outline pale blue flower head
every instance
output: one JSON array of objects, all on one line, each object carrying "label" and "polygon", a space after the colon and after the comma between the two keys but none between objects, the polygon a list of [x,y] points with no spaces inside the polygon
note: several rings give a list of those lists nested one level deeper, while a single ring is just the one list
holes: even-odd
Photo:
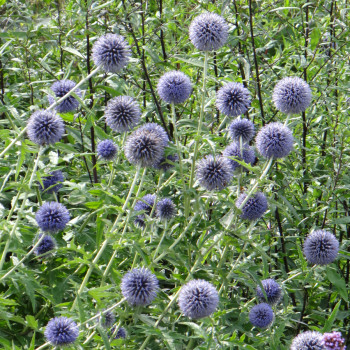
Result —
[{"label": "pale blue flower head", "polygon": [[290,350],[325,350],[324,346],[323,345],[323,339],[322,334],[316,331],[308,331],[301,333],[296,337],[293,340],[291,345]]},{"label": "pale blue flower head", "polygon": [[109,161],[114,159],[117,153],[117,147],[113,140],[107,139],[98,143],[97,148],[97,155],[101,158],[106,160]]},{"label": "pale blue flower head", "polygon": [[65,206],[60,203],[53,201],[51,202],[46,202],[42,204],[42,205],[36,213],[36,220],[38,225],[42,231],[47,232],[55,233],[63,230],[70,219],[69,213]]},{"label": "pale blue flower head", "polygon": [[254,123],[247,119],[242,119],[236,118],[230,125],[228,131],[229,131],[229,135],[233,141],[239,142],[241,136],[243,143],[247,143],[254,137],[255,131]]},{"label": "pale blue flower head", "polygon": [[56,346],[65,346],[73,344],[79,335],[79,329],[76,323],[72,319],[65,317],[57,317],[50,320],[47,325],[44,333],[47,340],[51,345]]},{"label": "pale blue flower head", "polygon": [[270,278],[268,279],[262,280],[261,283],[265,292],[266,295],[266,299],[263,292],[260,286],[258,286],[256,291],[259,301],[267,303],[271,305],[276,305],[280,300],[282,296],[282,290],[280,286],[274,279]]},{"label": "pale blue flower head", "polygon": [[[241,209],[242,213],[240,217],[245,220],[249,220],[251,221],[256,220],[263,216],[263,214],[267,211],[268,207],[268,203],[266,198],[264,194],[260,192],[257,192],[257,193],[248,199],[248,200]],[[236,202],[236,204],[237,208],[241,206],[247,195],[243,192],[238,198]]]},{"label": "pale blue flower head", "polygon": [[[231,166],[233,171],[237,170],[237,169],[241,168],[241,165],[233,159],[228,158],[229,157],[235,157],[239,160],[251,165],[253,164],[256,158],[255,155],[253,148],[246,144],[243,144],[243,149],[241,152],[240,144],[237,142],[233,142],[223,150],[223,156],[227,158],[229,162]],[[243,153],[243,158],[242,156]]]},{"label": "pale blue flower head", "polygon": [[249,319],[252,325],[256,327],[263,328],[261,329],[266,328],[272,324],[274,318],[274,314],[272,309],[271,306],[266,303],[261,303],[259,304],[254,306],[251,310],[249,314]]}]

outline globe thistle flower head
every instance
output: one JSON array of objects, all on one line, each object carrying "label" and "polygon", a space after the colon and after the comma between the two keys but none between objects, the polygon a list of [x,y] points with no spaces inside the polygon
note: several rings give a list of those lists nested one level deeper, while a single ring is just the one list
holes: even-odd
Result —
[{"label": "globe thistle flower head", "polygon": [[[73,81],[67,79],[63,80],[57,81],[52,84],[51,89],[54,93],[57,99],[58,99],[66,95],[69,91],[73,89],[76,85]],[[79,103],[77,99],[70,95],[61,102],[55,109],[60,113],[66,113],[75,111],[79,107]],[[48,99],[50,105],[54,103],[55,99],[49,94]],[[80,97],[83,95],[82,94],[80,89],[76,89],[74,93]]]},{"label": "globe thistle flower head", "polygon": [[114,159],[117,153],[117,147],[113,140],[108,139],[101,141],[97,146],[97,156],[105,160],[109,161]]},{"label": "globe thistle flower head", "polygon": [[144,167],[150,167],[160,162],[160,161],[164,156],[164,141],[155,131],[141,129],[139,128],[130,135],[126,142],[124,149],[126,158],[130,161],[130,163]]},{"label": "globe thistle flower head", "polygon": [[254,306],[251,310],[249,314],[249,319],[252,325],[256,327],[262,328],[266,328],[272,324],[274,318],[274,314],[272,309],[270,305],[266,303],[261,303],[259,304]]},{"label": "globe thistle flower head", "polygon": [[53,144],[59,141],[62,137],[65,131],[64,127],[64,123],[62,118],[53,112],[42,110],[38,110],[32,114],[28,121],[27,128],[27,133],[30,140],[35,143],[41,146]]},{"label": "globe thistle flower head", "polygon": [[303,251],[306,258],[311,264],[326,265],[332,263],[336,258],[338,254],[339,247],[339,243],[335,236],[331,233],[325,230],[317,230],[308,235],[304,243]]},{"label": "globe thistle flower head", "polygon": [[155,275],[151,273],[148,269],[144,268],[138,269],[138,268],[126,273],[122,279],[121,286],[121,290],[123,295],[127,300],[130,305],[135,306],[144,306],[150,304],[154,299],[156,297],[159,286],[158,280]]},{"label": "globe thistle flower head", "polygon": [[144,130],[145,131],[151,132],[155,134],[162,139],[164,148],[165,147],[167,147],[169,142],[169,138],[166,132],[163,127],[156,123],[146,123],[139,128],[140,131]]},{"label": "globe thistle flower head", "polygon": [[[114,338],[115,339],[122,339],[120,338],[125,339],[126,337],[126,330],[122,327],[120,327],[117,332]],[[113,334],[115,330],[116,327],[115,326],[111,328],[111,334]]]},{"label": "globe thistle flower head", "polygon": [[217,157],[216,159],[211,155],[209,155],[204,158],[198,162],[196,176],[199,182],[202,187],[209,191],[219,191],[227,187],[232,180],[233,176],[233,172],[232,167],[228,159],[224,157]]},{"label": "globe thistle flower head", "polygon": [[340,332],[333,331],[332,333],[324,333],[323,336],[323,344],[326,350],[345,350],[346,348],[345,344],[345,340]]},{"label": "globe thistle flower head", "polygon": [[256,146],[259,152],[263,157],[268,158],[281,158],[285,157],[292,151],[294,139],[291,131],[289,128],[278,122],[274,122],[266,125],[261,129],[257,135],[256,140]]},{"label": "globe thistle flower head", "polygon": [[266,279],[262,281],[261,282],[261,283],[265,291],[266,297],[266,299],[263,292],[260,286],[258,286],[256,291],[259,301],[262,302],[269,303],[267,304],[273,305],[277,304],[280,300],[282,295],[282,291],[280,285],[273,279]]},{"label": "globe thistle flower head", "polygon": [[168,103],[172,103],[177,104],[182,103],[186,101],[190,95],[192,91],[192,85],[189,77],[185,74],[179,71],[171,71],[166,73],[160,78],[157,86],[157,90],[159,95],[161,99]]},{"label": "globe thistle flower head", "polygon": [[249,90],[245,88],[243,84],[234,82],[229,82],[217,91],[216,105],[220,112],[227,116],[232,117],[236,117],[245,113],[248,109],[250,107],[251,101]]},{"label": "globe thistle flower head", "polygon": [[105,109],[105,115],[106,124],[113,130],[117,132],[123,133],[133,129],[140,122],[141,118],[141,110],[138,104],[132,97],[128,96],[118,96],[108,101],[107,105]]},{"label": "globe thistle flower head", "polygon": [[307,331],[302,333],[301,333],[296,337],[293,339],[290,350],[325,350],[324,346],[323,345],[323,338],[321,333],[314,331]]},{"label": "globe thistle flower head", "polygon": [[[37,247],[35,248],[34,253],[37,256],[48,256],[56,247],[56,243],[54,239],[49,235],[45,235]],[[37,240],[41,239],[42,235],[43,234],[39,234]],[[36,242],[32,243],[35,244]]]},{"label": "globe thistle flower head", "polygon": [[60,203],[52,201],[54,202],[45,202],[39,209],[36,214],[36,220],[39,227],[43,232],[48,232],[55,233],[64,229],[66,225],[70,220],[70,216],[68,211],[65,206]]},{"label": "globe thistle flower head", "polygon": [[190,25],[189,30],[189,37],[192,43],[198,50],[203,51],[215,51],[219,49],[226,43],[228,36],[228,26],[224,18],[214,13],[207,12],[200,15],[194,18]]},{"label": "globe thistle flower head", "polygon": [[209,316],[216,310],[219,300],[218,292],[212,284],[204,280],[192,280],[181,288],[179,295],[178,302],[180,308],[184,315],[193,319],[198,319]]},{"label": "globe thistle flower head", "polygon": [[176,208],[172,200],[168,198],[164,198],[157,203],[156,208],[156,216],[160,218],[162,220],[169,220],[173,218],[176,214]]},{"label": "globe thistle flower head", "polygon": [[311,102],[312,95],[311,90],[309,86],[303,79],[296,77],[288,77],[284,78],[277,83],[274,89],[272,99],[275,105],[278,110],[284,113],[291,114],[297,114],[305,111]]},{"label": "globe thistle flower head", "polygon": [[46,193],[51,194],[55,192],[56,193],[63,187],[62,182],[64,181],[64,177],[62,172],[58,170],[59,171],[56,171],[50,172],[49,176],[46,176],[42,178],[42,182],[43,186],[39,185],[41,191],[46,191]]},{"label": "globe thistle flower head", "polygon": [[101,66],[107,72],[115,73],[121,70],[128,63],[131,53],[130,48],[127,42],[123,36],[116,34],[107,34],[100,37],[94,44],[92,48],[92,57],[96,66]]},{"label": "globe thistle flower head", "polygon": [[[243,151],[241,152],[240,144],[236,142],[233,142],[223,150],[223,156],[227,158],[229,162],[231,166],[233,171],[237,170],[237,169],[241,168],[241,165],[233,159],[228,158],[229,157],[237,157],[238,160],[243,161],[248,164],[253,164],[255,160],[255,153],[253,149],[253,148],[246,144],[243,145]],[[243,158],[242,156],[243,153]]]},{"label": "globe thistle flower head", "polygon": [[255,131],[254,123],[247,119],[239,119],[237,118],[230,124],[229,129],[229,135],[233,141],[239,142],[241,136],[243,143],[247,143],[254,137]]},{"label": "globe thistle flower head", "polygon": [[72,319],[65,317],[57,317],[50,320],[47,325],[44,333],[47,340],[51,345],[56,346],[64,346],[68,345],[73,344],[79,335],[79,329],[76,323]]},{"label": "globe thistle flower head", "polygon": [[108,311],[106,312],[105,312],[101,315],[100,320],[102,327],[106,328],[110,328],[114,323],[116,318],[114,313],[112,311]]},{"label": "globe thistle flower head", "polygon": [[174,165],[170,163],[174,163],[178,162],[179,159],[178,154],[172,154],[167,156],[162,157],[158,163],[154,165],[155,168],[164,172],[168,171],[169,170],[174,167]]},{"label": "globe thistle flower head", "polygon": [[142,200],[136,202],[134,208],[135,211],[145,211],[146,215],[150,215],[152,208],[153,208],[156,197],[155,195],[148,194],[143,197],[142,196]]},{"label": "globe thistle flower head", "polygon": [[[245,220],[249,220],[251,221],[256,220],[263,216],[263,214],[267,211],[268,207],[267,199],[266,198],[264,194],[258,191],[255,195],[248,199],[248,200],[245,204],[241,209],[242,213],[240,217]],[[236,202],[236,207],[239,208],[245,199],[247,195],[243,192],[238,198]]]}]

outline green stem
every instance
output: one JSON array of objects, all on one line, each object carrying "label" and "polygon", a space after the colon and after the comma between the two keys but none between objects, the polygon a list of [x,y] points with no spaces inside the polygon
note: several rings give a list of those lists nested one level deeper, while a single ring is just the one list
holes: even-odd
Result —
[{"label": "green stem", "polygon": [[164,224],[164,228],[162,236],[158,244],[153,256],[153,261],[154,261],[160,248],[163,241],[167,232],[167,223],[169,222],[165,221]]},{"label": "green stem", "polygon": [[126,132],[125,132],[122,139],[121,145],[118,151],[118,155],[116,160],[117,161],[113,162],[112,169],[108,183],[107,190],[110,188],[113,182],[114,177],[116,172],[116,168],[118,164],[121,157],[121,151],[123,148],[125,142],[126,136]]},{"label": "green stem", "polygon": [[284,126],[288,126],[288,123],[291,115],[289,112],[286,117],[286,119],[284,123]]}]

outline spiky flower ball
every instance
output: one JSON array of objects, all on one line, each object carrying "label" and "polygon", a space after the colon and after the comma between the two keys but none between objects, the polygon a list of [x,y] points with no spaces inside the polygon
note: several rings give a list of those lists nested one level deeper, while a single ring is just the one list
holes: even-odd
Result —
[{"label": "spiky flower ball", "polygon": [[98,143],[97,148],[97,156],[108,161],[113,160],[115,157],[117,153],[117,147],[113,140],[106,139]]},{"label": "spiky flower ball", "polygon": [[189,37],[192,43],[198,50],[203,51],[215,51],[219,49],[226,43],[228,36],[228,26],[224,18],[214,13],[207,12],[200,15],[194,18],[190,25],[189,32]]},{"label": "spiky flower ball", "polygon": [[66,225],[70,220],[70,216],[68,211],[65,206],[60,203],[52,201],[54,202],[45,202],[39,209],[36,214],[36,220],[38,225],[42,231],[47,232],[55,233],[64,229]]},{"label": "spiky flower ball", "polygon": [[59,192],[57,191],[63,187],[62,182],[64,181],[64,177],[62,172],[58,170],[59,171],[56,171],[50,172],[49,176],[46,176],[42,178],[42,182],[43,186],[39,185],[41,191],[46,191],[46,193],[51,194],[55,192]]},{"label": "spiky flower ball", "polygon": [[311,264],[326,265],[332,263],[336,258],[338,254],[339,247],[339,243],[335,236],[331,233],[325,230],[317,230],[308,235],[304,243],[303,251],[306,258]]},{"label": "spiky flower ball", "polygon": [[246,203],[244,204],[243,208],[240,208],[242,204],[247,196],[244,192],[238,198],[236,202],[236,207],[241,209],[242,213],[240,217],[245,220],[249,220],[251,221],[256,220],[263,216],[263,214],[267,211],[268,207],[267,199],[266,198],[264,194],[260,192],[257,192],[254,196],[250,197]]},{"label": "spiky flower ball", "polygon": [[50,320],[47,325],[44,333],[47,340],[51,345],[56,346],[66,346],[74,343],[77,338],[78,338],[79,334],[79,329],[76,323],[72,319],[65,317],[57,317]]},{"label": "spiky flower ball", "polygon": [[154,133],[162,139],[164,148],[165,147],[167,147],[169,142],[169,138],[166,132],[163,127],[156,123],[147,123],[141,126],[140,126],[139,130],[143,130]]},{"label": "spiky flower ball", "polygon": [[314,331],[307,331],[302,333],[301,333],[296,337],[293,339],[290,350],[325,350],[324,346],[323,345],[323,338],[321,333]]},{"label": "spiky flower ball", "polygon": [[[35,255],[40,256],[48,256],[56,247],[56,243],[54,239],[49,235],[45,235],[37,247],[35,248],[34,253]],[[35,244],[42,236],[42,234],[41,234],[37,236],[36,242],[32,243]]]},{"label": "spiky flower ball", "polygon": [[345,340],[340,332],[333,331],[332,333],[324,333],[323,336],[323,343],[326,350],[345,350],[346,348],[345,344]]},{"label": "spiky flower ball", "polygon": [[145,223],[145,214],[150,215],[155,202],[156,196],[154,195],[148,194],[143,197],[142,196],[142,200],[136,202],[134,208],[135,211],[144,211],[145,213],[137,216],[134,222],[137,226],[144,227]]},{"label": "spiky flower ball", "polygon": [[217,91],[216,105],[220,112],[227,116],[232,117],[236,117],[245,113],[248,109],[251,103],[251,100],[249,90],[245,88],[243,84],[234,82],[229,82]]},{"label": "spiky flower ball", "polygon": [[157,86],[157,90],[159,95],[161,99],[168,103],[172,103],[177,104],[182,103],[186,101],[190,95],[192,91],[192,85],[190,80],[188,76],[180,71],[171,71],[166,73],[160,78]]},{"label": "spiky flower ball", "polygon": [[169,170],[174,167],[174,165],[170,163],[174,163],[178,162],[179,159],[178,154],[173,154],[171,155],[170,155],[162,157],[160,161],[154,165],[155,168],[163,171],[164,172],[168,171]]},{"label": "spiky flower ball", "polygon": [[209,316],[216,310],[219,300],[218,292],[212,284],[204,280],[192,280],[183,286],[180,291],[178,301],[179,306],[184,315],[189,317],[193,319],[197,319]]},{"label": "spiky flower ball", "polygon": [[215,158],[211,155],[208,155],[197,163],[197,169],[196,176],[199,182],[202,187],[209,191],[219,191],[227,187],[232,180],[233,176],[233,171],[230,163],[228,159],[222,156]]},{"label": "spiky flower ball", "polygon": [[296,77],[286,77],[277,83],[274,89],[272,98],[277,109],[283,113],[292,114],[297,114],[305,111],[311,102],[312,95],[311,90],[309,86],[303,79]]},{"label": "spiky flower ball", "polygon": [[259,152],[263,157],[268,158],[281,158],[285,157],[292,151],[294,139],[291,131],[289,128],[278,122],[274,122],[266,125],[261,129],[257,135],[256,140],[256,146]]},{"label": "spiky flower ball", "polygon": [[130,305],[135,306],[142,306],[150,304],[156,296],[159,288],[159,285],[157,277],[144,267],[140,269],[136,268],[126,273],[122,279],[121,286],[121,290],[123,295],[127,300]]},{"label": "spiky flower ball", "polygon": [[[117,332],[114,338],[115,339],[125,339],[127,334],[126,335],[126,330],[122,327],[120,327]],[[113,326],[110,331],[112,335],[115,331],[116,327],[114,326]]]},{"label": "spiky flower ball", "polygon": [[156,208],[156,216],[160,218],[162,220],[168,220],[172,219],[175,215],[176,213],[176,209],[175,205],[172,200],[168,198],[164,198],[157,203]]},{"label": "spiky flower ball", "polygon": [[[71,90],[76,86],[76,83],[70,80],[67,79],[58,81],[52,84],[51,89],[55,94],[56,98],[58,99],[64,96]],[[75,111],[79,107],[79,103],[77,99],[71,95],[70,95],[59,104],[55,109],[60,113],[66,113]],[[48,96],[49,104],[51,105],[56,101],[51,95]],[[82,96],[81,89],[77,89],[73,92],[80,97]]]},{"label": "spiky flower ball", "polygon": [[127,140],[124,149],[126,158],[133,164],[142,166],[143,167],[150,167],[160,162],[160,161],[164,156],[164,139],[159,136],[157,132],[148,130],[138,129],[132,133]]},{"label": "spiky flower ball", "polygon": [[106,124],[114,131],[122,133],[130,130],[134,128],[140,122],[141,110],[138,104],[132,97],[128,96],[118,96],[108,101],[107,105],[105,109],[105,115]]},{"label": "spiky flower ball", "polygon": [[102,327],[106,328],[110,328],[114,323],[116,318],[114,313],[112,311],[108,311],[106,312],[105,312],[101,315],[100,320]]},{"label": "spiky flower ball", "polygon": [[[240,144],[237,142],[233,142],[223,150],[223,156],[227,158],[231,166],[233,171],[234,171],[240,168],[241,166],[239,163],[232,159],[228,158],[229,157],[236,157],[238,160],[243,161],[248,164],[253,164],[255,160],[255,153],[253,149],[253,148],[246,144],[243,145],[243,149],[241,152]],[[243,158],[242,156],[243,153]]]},{"label": "spiky flower ball", "polygon": [[38,110],[32,114],[28,121],[27,129],[27,133],[30,140],[35,143],[41,146],[53,144],[59,141],[62,137],[65,131],[64,127],[64,123],[62,118],[53,112],[48,111],[44,110]]},{"label": "spiky flower ball", "polygon": [[266,296],[266,299],[263,292],[260,286],[258,286],[256,291],[259,301],[262,302],[269,303],[267,304],[273,305],[277,304],[280,300],[282,295],[282,290],[280,286],[275,280],[270,278],[271,279],[266,279],[261,281],[261,283],[265,292]]},{"label": "spiky flower ball", "polygon": [[230,125],[228,131],[229,129],[229,135],[233,141],[239,142],[241,136],[243,143],[247,143],[254,137],[255,131],[254,123],[247,119],[242,119],[236,118]]},{"label": "spiky flower ball", "polygon": [[101,66],[107,72],[115,73],[121,70],[128,63],[131,53],[130,48],[127,42],[123,36],[116,34],[107,34],[100,37],[94,44],[92,50],[92,57],[96,66]]},{"label": "spiky flower ball", "polygon": [[266,303],[261,303],[259,304],[254,306],[251,310],[249,314],[249,319],[252,325],[261,328],[266,328],[272,324],[274,318],[274,314],[272,309],[271,306]]}]

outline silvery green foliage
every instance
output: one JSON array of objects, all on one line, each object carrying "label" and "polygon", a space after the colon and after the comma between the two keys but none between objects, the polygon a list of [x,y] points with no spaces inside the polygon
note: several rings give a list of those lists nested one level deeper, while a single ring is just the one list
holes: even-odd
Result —
[{"label": "silvery green foliage", "polygon": [[301,333],[296,337],[293,340],[291,345],[290,350],[325,350],[324,346],[323,345],[323,338],[321,333],[314,331],[308,331]]},{"label": "silvery green foliage", "polygon": [[249,106],[250,108],[251,100],[249,90],[245,88],[243,84],[234,82],[229,82],[217,91],[216,106],[220,112],[227,116],[232,117],[236,117],[241,115],[248,111]]},{"label": "silvery green foliage", "polygon": [[282,296],[282,290],[280,286],[274,279],[271,278],[263,280],[261,282],[266,295],[266,298],[260,286],[258,286],[256,291],[259,301],[267,303],[271,305],[276,305],[280,300]]},{"label": "silvery green foliage", "polygon": [[279,81],[276,85],[274,89],[272,98],[275,105],[278,110],[284,113],[291,114],[297,114],[305,111],[311,102],[312,95],[311,90],[309,86],[303,79],[296,77],[286,77]]},{"label": "silvery green foliage", "polygon": [[105,109],[105,114],[106,124],[113,130],[121,133],[132,130],[140,121],[141,112],[140,108],[138,104],[132,97],[128,96],[119,96],[109,100]]},{"label": "silvery green foliage", "polygon": [[209,191],[219,191],[225,188],[229,185],[232,180],[233,176],[233,170],[231,165],[228,159],[224,157],[220,156],[215,158],[210,154],[202,159],[197,163],[197,167],[196,176],[200,185],[204,188]]},{"label": "silvery green foliage", "polygon": [[339,242],[335,236],[331,232],[324,230],[316,230],[308,235],[304,243],[303,251],[306,258],[311,264],[324,265],[330,264],[337,258],[339,247]]},{"label": "silvery green foliage", "polygon": [[166,73],[160,78],[157,86],[157,90],[159,95],[161,99],[168,103],[172,103],[177,104],[182,103],[186,101],[190,95],[192,91],[192,85],[190,80],[187,75],[180,71],[171,71]]},{"label": "silvery green foliage", "polygon": [[216,310],[219,300],[218,292],[212,284],[204,280],[192,280],[181,288],[179,296],[178,301],[179,306],[184,315],[193,319],[198,319],[209,316]]},{"label": "silvery green foliage", "polygon": [[[257,192],[257,193],[248,199],[248,200],[241,209],[242,211],[241,218],[244,219],[252,221],[258,219],[264,215],[268,208],[268,205],[267,200],[264,194],[260,192]],[[247,196],[244,192],[238,198],[236,202],[236,207],[239,208],[244,201]]]},{"label": "silvery green foliage", "polygon": [[108,161],[114,159],[117,153],[117,147],[113,140],[106,139],[98,143],[97,148],[97,154],[99,157]]},{"label": "silvery green foliage", "polygon": [[38,145],[43,146],[56,143],[61,139],[64,133],[64,123],[62,118],[53,112],[44,110],[38,110],[32,114],[28,121],[27,129],[27,133],[30,140]]},{"label": "silvery green foliage", "polygon": [[243,142],[247,143],[254,137],[255,133],[255,128],[253,122],[247,119],[244,119],[236,118],[230,125],[228,129],[229,133],[229,135],[233,141],[239,142],[240,137],[241,137]]},{"label": "silvery green foliage", "polygon": [[252,165],[256,159],[255,154],[253,148],[246,144],[243,145],[243,148],[241,152],[240,144],[236,142],[233,142],[225,148],[223,152],[223,156],[227,158],[233,170],[234,171],[240,168],[241,166],[240,164],[233,159],[228,158],[229,157],[234,157],[238,158],[238,160],[242,161],[242,160],[246,163]]},{"label": "silvery green foliage", "polygon": [[116,34],[107,34],[100,37],[94,44],[92,50],[92,57],[96,66],[101,66],[107,72],[116,73],[126,66],[129,61],[131,54],[130,48],[127,42],[123,36]]},{"label": "silvery green foliage", "polygon": [[[65,95],[76,86],[76,83],[70,80],[67,79],[58,81],[52,84],[51,89],[54,92],[57,99],[61,98]],[[77,99],[71,95],[66,98],[57,106],[54,108],[60,113],[66,113],[75,111],[79,107],[79,103]],[[49,104],[52,105],[56,100],[50,95],[48,95]],[[76,89],[75,94],[81,97],[82,93],[80,89]]]},{"label": "silvery green foliage", "polygon": [[158,278],[153,274],[146,268],[138,268],[130,271],[125,274],[122,279],[121,286],[121,290],[123,295],[126,299],[129,304],[133,306],[144,306],[149,304],[153,301],[157,294],[159,287]]},{"label": "silvery green foliage", "polygon": [[226,43],[228,36],[228,27],[224,18],[220,16],[215,13],[206,12],[194,18],[194,19],[191,23],[189,30],[189,37],[192,43],[198,50],[203,51],[215,51],[219,49]]},{"label": "silvery green foliage", "polygon": [[262,156],[266,158],[283,158],[289,155],[293,148],[294,139],[291,131],[289,128],[278,122],[274,122],[266,125],[261,129],[257,135],[256,140],[256,145],[257,149]]},{"label": "silvery green foliage", "polygon": [[252,325],[256,327],[262,328],[266,328],[272,324],[274,318],[274,314],[272,309],[271,306],[266,303],[261,303],[259,304],[254,306],[251,310],[249,314],[249,319]]},{"label": "silvery green foliage", "polygon": [[65,206],[60,203],[52,201],[54,202],[44,202],[37,212],[35,217],[39,227],[42,231],[47,232],[55,233],[63,230],[70,219],[69,213]]},{"label": "silvery green foliage", "polygon": [[65,346],[73,344],[79,335],[79,329],[76,323],[72,319],[65,317],[57,317],[50,320],[47,325],[45,331],[45,336],[47,340],[51,345],[58,346]]}]

